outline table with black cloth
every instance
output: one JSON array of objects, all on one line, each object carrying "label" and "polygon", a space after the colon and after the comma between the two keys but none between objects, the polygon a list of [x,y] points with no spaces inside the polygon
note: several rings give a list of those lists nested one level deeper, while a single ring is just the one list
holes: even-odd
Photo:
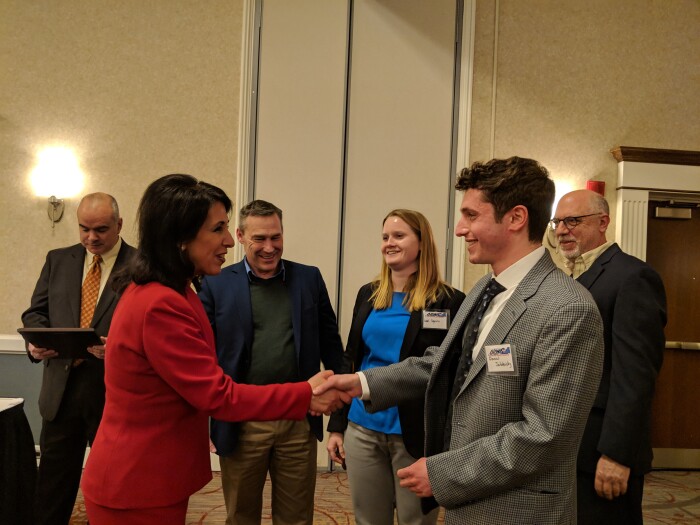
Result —
[{"label": "table with black cloth", "polygon": [[0,523],[23,525],[32,523],[32,508],[37,471],[34,442],[30,426],[23,409],[24,400],[20,398],[0,398]]}]

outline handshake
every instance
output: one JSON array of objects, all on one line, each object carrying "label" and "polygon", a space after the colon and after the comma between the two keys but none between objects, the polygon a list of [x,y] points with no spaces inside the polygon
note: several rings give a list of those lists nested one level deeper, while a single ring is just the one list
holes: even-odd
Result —
[{"label": "handshake", "polygon": [[328,415],[337,410],[350,403],[353,397],[358,397],[362,394],[362,390],[360,380],[358,374],[346,374],[334,375],[333,371],[329,370],[325,370],[318,373],[309,379],[308,382],[311,386],[313,391],[309,409],[310,414],[315,416],[323,414]]}]

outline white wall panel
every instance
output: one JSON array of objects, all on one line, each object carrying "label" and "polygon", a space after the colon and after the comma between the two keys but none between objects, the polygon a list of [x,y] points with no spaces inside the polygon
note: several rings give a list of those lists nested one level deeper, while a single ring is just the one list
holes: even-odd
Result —
[{"label": "white wall panel", "polygon": [[356,0],[354,6],[350,84],[346,192],[342,270],[341,330],[345,335],[348,331],[357,290],[377,274],[380,266],[381,220],[393,208],[411,208],[422,212],[431,222],[438,244],[443,271],[449,208],[454,68],[454,51],[456,4],[454,0],[394,0],[390,1]]},{"label": "white wall panel", "polygon": [[284,258],[320,267],[333,301],[337,294],[338,256],[343,142],[348,1],[300,0],[265,0],[263,4],[260,52],[260,67],[255,197],[271,201],[284,211]]}]

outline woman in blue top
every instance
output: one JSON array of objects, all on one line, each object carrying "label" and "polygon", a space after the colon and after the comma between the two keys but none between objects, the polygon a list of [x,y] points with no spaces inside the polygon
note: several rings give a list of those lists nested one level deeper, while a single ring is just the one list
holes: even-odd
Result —
[{"label": "woman in blue top", "polygon": [[[344,358],[344,373],[392,364],[412,356],[421,356],[429,346],[438,346],[446,335],[450,320],[454,317],[465,296],[445,283],[440,276],[436,247],[430,225],[420,212],[396,208],[384,218],[381,248],[383,259],[379,278],[359,289]],[[339,463],[346,463],[356,523],[360,525],[393,525],[395,507],[399,524],[434,524],[437,518],[437,510],[424,517],[421,511],[420,499],[407,489],[400,487],[396,471],[411,464],[423,455],[423,401],[419,400],[373,414],[366,412],[361,401],[354,399],[350,407],[334,413],[327,428],[331,433],[327,447],[332,459]]]}]

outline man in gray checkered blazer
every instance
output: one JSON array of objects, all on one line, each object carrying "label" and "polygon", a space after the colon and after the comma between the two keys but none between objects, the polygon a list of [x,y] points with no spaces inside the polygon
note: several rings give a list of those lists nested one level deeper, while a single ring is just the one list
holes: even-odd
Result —
[{"label": "man in gray checkered blazer", "polygon": [[[556,268],[541,242],[550,217],[555,189],[546,169],[534,160],[513,157],[474,164],[461,172],[456,188],[465,192],[456,234],[466,240],[470,263],[490,264],[494,274],[481,279],[467,296],[440,347],[430,347],[424,357],[408,359],[394,365],[367,370],[358,374],[333,376],[317,393],[333,386],[363,398],[369,411],[378,411],[417,397],[425,397],[425,456],[398,473],[402,486],[424,498],[425,510],[436,503],[446,508],[446,524],[568,524],[576,522],[576,454],[600,379],[603,361],[603,331],[600,313],[587,290]],[[463,331],[493,276],[504,290],[493,299],[477,326],[476,344],[463,350]]]}]

